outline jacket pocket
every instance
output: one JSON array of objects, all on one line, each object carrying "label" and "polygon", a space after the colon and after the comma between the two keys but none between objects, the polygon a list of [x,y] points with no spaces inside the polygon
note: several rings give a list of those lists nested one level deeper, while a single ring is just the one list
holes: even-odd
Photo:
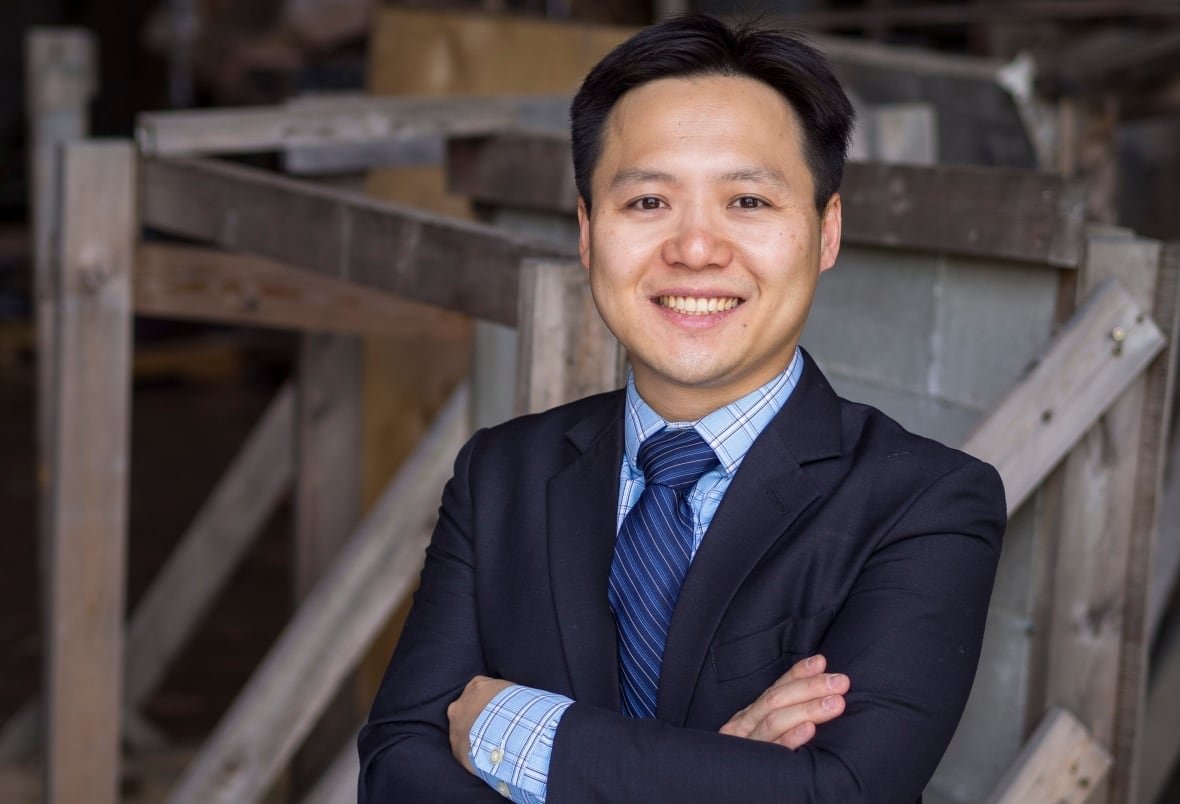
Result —
[{"label": "jacket pocket", "polygon": [[783,664],[783,672],[795,661],[815,652],[838,610],[834,607],[808,617],[789,618],[757,632],[716,644],[711,650],[711,657],[717,681],[728,681],[756,672],[776,663]]}]

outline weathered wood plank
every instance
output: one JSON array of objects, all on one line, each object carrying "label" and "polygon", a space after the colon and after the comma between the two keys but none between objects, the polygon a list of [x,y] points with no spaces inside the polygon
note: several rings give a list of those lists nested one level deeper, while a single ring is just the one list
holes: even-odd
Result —
[{"label": "weathered wood plank", "polygon": [[[142,315],[221,322],[244,326],[404,337],[420,332],[421,321],[407,319],[400,297],[261,257],[201,247],[147,242],[137,248],[134,290],[136,312]],[[437,315],[454,319],[455,326],[460,326],[461,316],[441,311]]]},{"label": "weathered wood plank", "polygon": [[[843,239],[850,243],[920,249],[1015,260],[1061,267],[1075,267],[1080,259],[1083,234],[1084,189],[1051,174],[1009,169],[956,166],[891,165],[849,162],[841,189],[844,221]],[[448,179],[451,189],[481,202],[571,214],[577,207],[568,140],[552,135],[506,134],[493,137],[455,138],[448,142]]]},{"label": "weathered wood plank", "polygon": [[[124,726],[127,741],[137,746],[158,739],[136,716],[136,710],[146,702],[224,587],[258,532],[290,487],[293,474],[293,391],[288,384],[281,388],[139,602],[127,625],[124,658]],[[41,700],[31,699],[11,717],[0,734],[1,756],[8,760],[20,755],[23,744],[38,737]]]},{"label": "weathered wood plank", "polygon": [[38,351],[38,480],[42,499],[41,530],[46,527],[46,489],[51,475],[49,429],[52,425],[48,406],[54,395],[53,371],[49,361],[55,332],[54,307],[56,284],[51,251],[52,238],[58,230],[60,209],[59,154],[63,144],[85,138],[89,127],[88,104],[97,88],[97,46],[93,33],[80,29],[50,29],[34,28],[25,35],[26,109],[29,126],[30,158],[29,205],[32,233],[33,275]]},{"label": "weathered wood plank", "polygon": [[416,579],[436,516],[436,506],[455,454],[468,434],[468,393],[465,386],[454,394],[426,436],[357,530],[340,556],[314,589],[171,794],[171,804],[206,804],[212,801],[256,801],[290,757],[340,683]]},{"label": "weathered wood plank", "polygon": [[[60,225],[60,148],[66,143],[84,138],[88,130],[88,103],[97,86],[96,43],[92,33],[79,29],[57,28],[35,28],[25,33],[26,114],[29,126],[29,205],[32,240],[34,312],[36,321],[37,369],[37,480],[39,501],[38,524],[42,566],[46,566],[51,502],[53,406],[55,395],[55,375],[52,363],[56,333],[56,307],[57,279],[52,252],[53,239]],[[9,720],[0,734],[0,759],[13,760],[34,751],[39,729],[40,712],[25,709]]]},{"label": "weathered wood plank", "polygon": [[1113,758],[1073,715],[1060,708],[1054,708],[1047,713],[1012,766],[999,784],[988,804],[1042,804],[1046,802],[1057,804],[1085,804],[1090,794],[1101,782],[1109,771]]},{"label": "weathered wood plank", "polygon": [[[1165,434],[1160,434],[1160,446],[1172,444],[1164,464],[1168,468],[1163,485],[1159,491],[1159,510],[1156,522],[1151,562],[1152,570],[1149,589],[1147,631],[1149,640],[1157,633],[1169,600],[1180,576],[1180,441],[1170,427],[1170,417],[1164,413]],[[1180,308],[1175,298],[1180,291],[1176,286],[1180,281],[1180,243],[1164,243],[1160,257],[1160,289],[1157,296],[1166,300],[1171,293],[1173,309]],[[1173,372],[1163,398],[1175,406],[1175,377]],[[1177,347],[1174,336],[1170,345],[1170,351],[1173,355]],[[1180,322],[1175,322],[1172,334],[1180,332]],[[1176,365],[1173,359],[1169,365]]]},{"label": "weathered wood plank", "polygon": [[[1158,480],[1158,464],[1144,441],[1160,437],[1162,404],[1152,400],[1164,387],[1154,378],[1159,370],[1156,364],[1130,385],[1072,451],[1065,464],[1060,539],[1057,551],[1047,649],[1045,706],[1060,705],[1074,712],[1115,758],[1108,785],[1094,791],[1094,802],[1135,801],[1134,790],[1138,726],[1143,704],[1146,651],[1144,634],[1150,529]],[[1154,309],[1159,283],[1159,243],[1116,235],[1090,239],[1081,277],[1083,291],[1117,276],[1148,315]],[[1163,310],[1165,326],[1173,316]]]},{"label": "weathered wood plank", "polygon": [[64,152],[54,362],[56,377],[48,564],[46,568],[45,681],[46,700],[46,794],[48,802],[115,802],[118,796],[128,478],[131,347],[131,275],[136,228],[136,157],[129,142],[84,142],[67,146]]},{"label": "weathered wood plank", "polygon": [[[962,449],[996,466],[1004,482],[1009,513],[1015,511],[1112,403],[1135,381],[1154,356],[1164,348],[1164,336],[1122,284],[1112,281],[1100,285],[1053,340],[1039,364],[1003,398],[967,439]],[[1111,335],[1118,329],[1121,333],[1117,342]]]},{"label": "weathered wood plank", "polygon": [[528,260],[523,267],[521,280],[517,372],[517,409],[519,413],[538,412],[585,396],[619,387],[622,383],[623,349],[602,321],[594,305],[586,271],[577,259],[569,260]]},{"label": "weathered wood plank", "polygon": [[416,139],[451,134],[484,134],[509,129],[568,107],[569,97],[513,97],[431,98],[354,96],[331,96],[284,106],[142,113],[138,116],[136,137],[143,155],[160,156],[262,152],[302,145],[357,144]]},{"label": "weathered wood plank", "polygon": [[530,256],[554,256],[557,248],[487,226],[455,220],[355,194],[315,186],[254,169],[207,160],[189,159],[150,159],[143,162],[141,216],[147,226],[314,270],[323,274],[505,324],[515,324],[520,260]]},{"label": "weathered wood plank", "polygon": [[282,386],[136,607],[127,629],[126,674],[126,707],[135,709],[147,700],[220,593],[259,532],[291,485],[294,472],[294,393],[290,384]]}]

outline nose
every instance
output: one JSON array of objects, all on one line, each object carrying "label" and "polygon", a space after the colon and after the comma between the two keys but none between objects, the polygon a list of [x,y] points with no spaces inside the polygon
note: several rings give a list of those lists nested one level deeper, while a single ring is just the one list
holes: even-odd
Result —
[{"label": "nose", "polygon": [[676,228],[663,244],[662,255],[666,263],[697,270],[713,267],[725,267],[733,257],[732,245],[722,223],[716,220],[704,209],[692,208],[685,211],[676,221]]}]

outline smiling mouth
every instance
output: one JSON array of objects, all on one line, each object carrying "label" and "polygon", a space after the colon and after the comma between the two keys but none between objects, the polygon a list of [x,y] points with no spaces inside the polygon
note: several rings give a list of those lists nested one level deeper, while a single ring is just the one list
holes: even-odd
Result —
[{"label": "smiling mouth", "polygon": [[740,298],[732,297],[697,297],[675,296],[660,296],[655,299],[659,305],[684,315],[706,315],[731,310],[743,302]]}]

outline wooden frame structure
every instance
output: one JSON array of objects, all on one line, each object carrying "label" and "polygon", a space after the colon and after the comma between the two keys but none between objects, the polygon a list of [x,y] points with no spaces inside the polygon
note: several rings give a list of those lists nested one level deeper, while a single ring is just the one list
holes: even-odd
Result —
[{"label": "wooden frame structure", "polygon": [[[617,383],[623,356],[593,311],[583,274],[565,248],[484,225],[464,223],[199,156],[206,149],[227,153],[241,121],[260,121],[246,150],[280,149],[299,128],[273,124],[291,109],[201,116],[150,115],[138,143],[76,141],[60,151],[60,182],[41,177],[38,194],[60,192],[61,219],[46,227],[57,247],[37,269],[58,280],[39,312],[48,382],[42,396],[49,463],[45,543],[49,549],[46,698],[46,796],[49,801],[116,801],[120,736],[139,734],[135,715],[281,492],[296,480],[297,389],[287,386],[279,394],[128,624],[122,623],[131,319],[136,312],[315,331],[378,332],[398,326],[382,312],[392,293],[518,328],[518,410],[539,409]],[[849,241],[1037,263],[1062,272],[1064,323],[1035,366],[984,418],[965,447],[999,466],[1012,510],[1039,488],[1058,518],[1044,646],[1042,711],[1051,711],[995,794],[996,802],[1036,801],[1046,789],[1075,802],[1102,788],[1112,801],[1130,800],[1146,673],[1146,577],[1171,379],[1178,265],[1173,252],[1118,233],[1086,239],[1078,190],[1052,175],[993,170],[851,165],[844,187]],[[171,795],[170,802],[255,801],[264,794],[415,577],[450,460],[471,427],[470,396],[460,389],[370,514],[361,521]],[[474,199],[560,212],[573,209],[562,142],[511,134],[451,144],[453,185]],[[322,801],[349,784],[349,746],[307,801]],[[315,142],[385,140],[400,123],[366,133],[348,125],[318,131]],[[427,105],[425,127],[445,131],[467,106]],[[4,728],[5,745],[33,732],[38,707],[31,705]],[[163,245],[141,239],[144,227],[205,244]],[[390,107],[385,101],[349,101],[353,115]],[[184,143],[185,157],[156,152],[164,141]],[[513,122],[492,114],[483,136]],[[1004,199],[1012,216],[996,223],[996,199]],[[1095,556],[1078,571],[1068,559]]]}]

